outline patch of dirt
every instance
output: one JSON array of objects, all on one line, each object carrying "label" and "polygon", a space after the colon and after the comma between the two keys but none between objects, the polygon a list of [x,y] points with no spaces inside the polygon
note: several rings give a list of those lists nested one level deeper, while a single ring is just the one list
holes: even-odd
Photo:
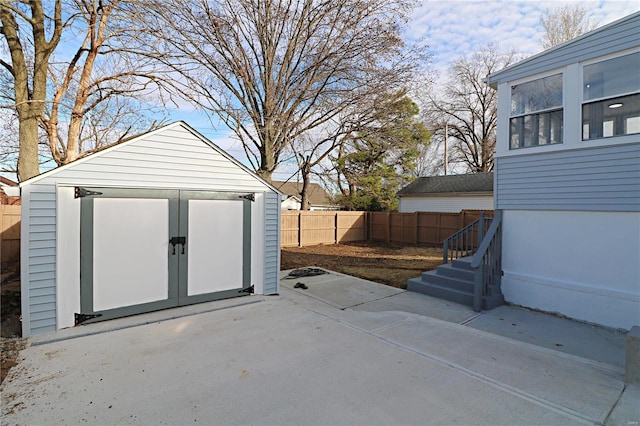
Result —
[{"label": "patch of dirt", "polygon": [[24,348],[25,342],[21,337],[21,324],[20,317],[21,309],[19,268],[16,266],[10,267],[3,267],[0,284],[0,383],[2,383],[7,375],[10,368],[14,366],[18,357],[19,352]]},{"label": "patch of dirt", "polygon": [[0,384],[4,381],[10,369],[16,365],[19,353],[26,346],[26,340],[19,338],[6,338],[2,337],[0,340]]},{"label": "patch of dirt", "polygon": [[442,249],[438,247],[422,247],[399,245],[367,241],[328,245],[320,245],[304,247],[286,247],[281,249],[281,269],[285,270],[311,266],[319,267],[369,280],[399,288],[405,289],[408,279],[418,277],[422,272],[434,269],[442,263]]}]

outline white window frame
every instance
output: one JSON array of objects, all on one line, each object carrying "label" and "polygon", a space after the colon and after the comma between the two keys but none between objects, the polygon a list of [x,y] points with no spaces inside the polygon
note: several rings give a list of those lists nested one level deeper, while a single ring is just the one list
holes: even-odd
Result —
[{"label": "white window frame", "polygon": [[640,94],[640,90],[608,96],[586,100],[584,98],[584,68],[588,66],[636,53],[640,53],[640,48],[633,48],[584,61],[580,63],[579,70],[580,98],[579,111],[580,119],[578,124],[579,128],[578,137],[579,144],[596,144],[616,142],[624,143],[638,140],[640,133],[606,136],[588,139],[583,139],[583,108],[585,104],[589,104],[609,99],[613,99],[635,94]]}]

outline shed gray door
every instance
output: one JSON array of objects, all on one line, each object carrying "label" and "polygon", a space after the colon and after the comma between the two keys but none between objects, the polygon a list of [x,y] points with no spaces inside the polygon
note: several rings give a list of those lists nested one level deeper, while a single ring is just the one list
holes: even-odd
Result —
[{"label": "shed gray door", "polygon": [[75,323],[108,319],[172,307],[245,295],[250,286],[251,198],[249,194],[199,191],[122,189],[104,188],[76,188],[76,195],[81,197],[81,309]]}]

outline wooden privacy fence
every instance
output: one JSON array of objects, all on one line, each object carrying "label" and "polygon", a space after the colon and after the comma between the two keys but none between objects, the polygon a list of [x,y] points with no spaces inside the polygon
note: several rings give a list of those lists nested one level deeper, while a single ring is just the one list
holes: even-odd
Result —
[{"label": "wooden privacy fence", "polygon": [[21,205],[6,205],[2,204],[0,207],[0,263],[3,269],[11,264],[19,262],[20,256],[20,225]]},{"label": "wooden privacy fence", "polygon": [[[339,243],[351,241],[363,241],[370,240],[404,244],[425,245],[440,245],[444,239],[476,220],[480,215],[480,211],[463,210],[459,213],[427,212],[406,213],[390,212],[302,211],[283,211],[281,226],[281,247]],[[493,211],[485,211],[485,217],[493,217]]]},{"label": "wooden privacy fence", "polygon": [[367,212],[327,211],[283,211],[281,221],[281,247],[296,246],[304,246],[322,244],[331,244],[352,241],[362,241],[367,240]]},{"label": "wooden privacy fence", "polygon": [[[388,213],[382,212],[370,212],[370,240],[405,244],[424,245],[439,245],[449,236],[480,218],[481,211],[471,210],[464,210],[458,213],[432,212],[401,213],[397,212]],[[485,211],[485,217],[493,217],[493,210]]]}]

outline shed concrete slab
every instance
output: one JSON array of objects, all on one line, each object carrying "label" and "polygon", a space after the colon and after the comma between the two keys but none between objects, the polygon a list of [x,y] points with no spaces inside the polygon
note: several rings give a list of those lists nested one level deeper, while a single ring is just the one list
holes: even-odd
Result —
[{"label": "shed concrete slab", "polygon": [[[272,298],[263,303],[218,311],[27,348],[23,354],[24,359],[3,385],[3,423],[8,424],[292,424],[523,424],[579,424],[589,420],[551,404],[525,397],[495,381],[481,380],[467,371],[381,339],[295,305],[284,298]],[[581,395],[585,386],[580,386],[568,391]]]},{"label": "shed concrete slab", "polygon": [[626,332],[580,322],[517,307],[505,305],[486,312],[466,324],[470,327],[521,341],[625,368]]}]

